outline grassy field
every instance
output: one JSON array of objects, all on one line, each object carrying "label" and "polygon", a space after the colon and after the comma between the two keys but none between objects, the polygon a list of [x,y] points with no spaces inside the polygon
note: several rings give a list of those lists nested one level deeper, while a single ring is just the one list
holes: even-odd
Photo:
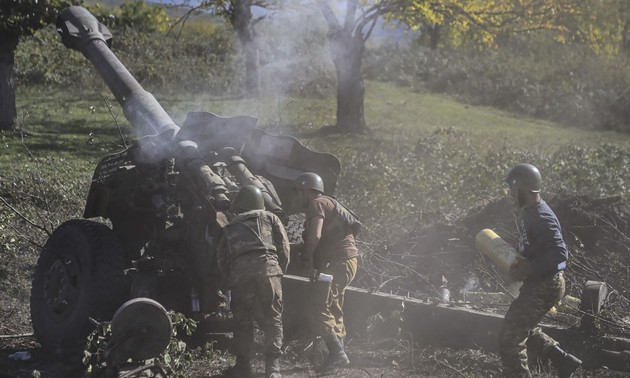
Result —
[{"label": "grassy field", "polygon": [[[310,148],[338,155],[343,167],[337,194],[355,208],[369,222],[395,222],[403,211],[408,215],[421,211],[449,216],[456,216],[496,195],[501,187],[501,180],[510,166],[525,161],[538,165],[545,178],[545,191],[550,195],[564,193],[580,193],[596,197],[617,195],[626,196],[629,184],[630,135],[563,127],[548,122],[518,117],[490,108],[468,106],[445,98],[378,82],[368,82],[365,106],[367,121],[372,133],[358,136],[315,134],[323,126],[334,124],[335,104],[333,95],[326,100],[303,97],[288,98],[271,94],[248,100],[227,100],[194,95],[168,96],[154,95],[177,123],[182,123],[188,111],[210,111],[223,116],[246,114],[258,117],[259,126],[272,133],[294,135]],[[18,98],[21,136],[5,132],[2,136],[3,153],[0,157],[0,170],[5,181],[15,174],[38,171],[37,167],[54,167],[53,172],[41,168],[38,174],[55,176],[60,182],[77,186],[77,203],[81,202],[96,163],[107,154],[123,149],[118,126],[127,138],[132,133],[117,104],[106,88],[96,85],[102,89],[79,93],[72,91],[21,90]]]},{"label": "grassy field", "polygon": [[[169,96],[153,93],[177,123],[182,124],[187,111],[210,111],[223,116],[246,114],[258,117],[260,127],[272,133],[293,135],[310,148],[337,155],[343,167],[336,194],[358,213],[368,231],[362,234],[363,241],[384,248],[398,241],[402,236],[426,223],[454,219],[500,195],[503,178],[510,166],[520,162],[530,162],[539,166],[545,180],[545,196],[579,193],[594,197],[620,196],[627,200],[630,183],[630,135],[562,127],[552,123],[518,117],[490,108],[467,106],[446,98],[378,82],[367,82],[365,110],[371,133],[358,136],[316,133],[320,128],[334,123],[335,103],[333,95],[327,99],[265,95],[259,99],[229,100],[193,95]],[[2,333],[29,332],[28,305],[31,276],[39,251],[36,245],[44,245],[48,233],[65,220],[81,217],[93,169],[102,157],[123,148],[121,132],[128,141],[132,133],[117,104],[105,87],[99,91],[76,92],[72,87],[66,91],[39,89],[20,89],[18,95],[19,133],[1,133],[0,178],[0,256],[4,262],[0,269],[0,291],[3,295],[3,315],[12,316],[0,329]]]}]

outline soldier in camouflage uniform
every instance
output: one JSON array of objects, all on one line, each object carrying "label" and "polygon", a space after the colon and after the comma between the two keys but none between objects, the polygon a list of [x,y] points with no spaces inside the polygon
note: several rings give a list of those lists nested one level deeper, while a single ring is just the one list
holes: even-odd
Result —
[{"label": "soldier in camouflage uniform", "polygon": [[250,355],[253,342],[253,323],[255,319],[264,333],[265,363],[265,377],[280,378],[279,360],[283,340],[282,315],[282,295],[281,278],[289,263],[289,242],[284,228],[279,218],[274,214],[265,210],[262,194],[256,186],[246,185],[241,188],[232,205],[237,215],[224,229],[224,234],[218,246],[218,263],[232,294],[231,306],[234,318],[234,350],[236,357],[236,364],[231,370],[231,375],[239,377],[248,377],[252,375]]},{"label": "soldier in camouflage uniform", "polygon": [[[328,359],[321,368],[322,372],[329,373],[349,363],[342,341],[346,334],[343,318],[343,306],[345,289],[355,277],[358,264],[358,252],[354,238],[360,224],[354,215],[333,198],[324,195],[324,186],[321,177],[314,173],[304,173],[296,179],[295,186],[306,209],[305,236],[305,244],[301,259],[311,277],[312,285],[312,310],[311,328],[314,333],[322,337],[329,351]],[[329,282],[320,280],[322,273],[333,277]]]},{"label": "soldier in camouflage uniform", "polygon": [[499,334],[500,355],[506,377],[531,377],[527,360],[528,349],[540,356],[548,357],[557,369],[560,378],[569,378],[581,363],[579,359],[563,351],[555,340],[543,333],[538,324],[544,316],[563,296],[565,289],[565,283],[562,271],[567,267],[568,251],[562,236],[560,224],[554,213],[540,196],[541,184],[541,174],[535,166],[528,164],[519,164],[512,168],[507,176],[506,181],[512,198],[519,209],[519,252],[524,258],[510,268],[510,276],[515,281],[524,281],[519,294],[510,306]]}]

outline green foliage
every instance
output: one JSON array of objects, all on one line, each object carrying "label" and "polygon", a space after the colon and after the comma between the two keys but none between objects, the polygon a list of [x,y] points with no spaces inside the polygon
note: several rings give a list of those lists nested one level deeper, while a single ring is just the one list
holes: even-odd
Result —
[{"label": "green foliage", "polygon": [[561,33],[556,36],[557,40],[567,44],[587,46],[597,53],[613,55],[621,51],[628,52],[628,43],[630,20],[630,7],[627,1],[621,0],[600,0],[575,3],[569,10],[558,15],[556,22]]},{"label": "green foliage", "polygon": [[386,14],[388,18],[402,21],[413,29],[431,27],[439,29],[442,36],[442,44],[453,47],[470,46],[481,48],[494,45],[497,38],[503,35],[538,30],[552,30],[560,32],[566,30],[558,21],[558,15],[571,14],[576,12],[576,7],[581,3],[577,0],[545,0],[532,2],[491,0],[446,0],[434,1],[418,0],[410,1],[388,0],[380,2],[380,6],[387,10]]},{"label": "green foliage", "polygon": [[[545,198],[564,193],[577,193],[596,197],[626,195],[630,173],[625,163],[630,157],[630,149],[622,143],[613,143],[616,138],[620,142],[627,138],[612,133],[611,139],[605,138],[606,134],[555,128],[545,124],[525,119],[518,121],[487,109],[440,101],[431,96],[399,92],[384,84],[369,83],[366,102],[367,117],[372,120],[374,135],[349,138],[330,136],[305,140],[309,147],[334,153],[342,163],[342,172],[337,191],[340,198],[361,217],[367,231],[361,238],[365,242],[376,243],[378,251],[425,223],[457,219],[491,199],[501,195],[502,181],[510,166],[525,161],[538,165],[545,176]],[[301,108],[294,102],[289,106],[303,118],[310,108]],[[287,117],[284,121],[292,125],[294,118]],[[319,110],[321,119],[325,118],[326,110]],[[302,127],[309,127],[305,119]]]},{"label": "green foliage", "polygon": [[[181,39],[173,34],[162,35],[146,34],[128,29],[114,36],[113,51],[139,82],[148,89],[165,88],[175,91],[224,93],[232,90],[238,83],[239,62],[234,54],[232,37],[222,29],[214,28],[205,33],[192,33]],[[65,49],[53,27],[38,32],[35,36],[20,43],[16,52],[15,76],[19,85],[53,85],[62,88],[72,87],[97,88],[106,91],[103,81],[96,73],[95,69],[81,54]]]},{"label": "green foliage", "polygon": [[98,324],[92,333],[87,336],[82,361],[86,369],[88,374],[97,373],[106,368],[105,353],[107,349],[108,343],[111,338],[111,324],[108,322],[103,322]]},{"label": "green foliage", "polygon": [[627,1],[621,0],[601,0],[591,1],[569,0],[545,0],[532,2],[492,0],[475,1],[467,0],[446,0],[434,1],[416,0],[412,1],[386,0],[379,3],[380,7],[386,10],[386,17],[391,20],[400,20],[413,29],[422,30],[439,38],[439,45],[446,47],[458,47],[465,46],[483,49],[489,46],[494,46],[504,37],[517,34],[529,34],[536,31],[544,30],[551,34],[556,41],[567,45],[587,47],[593,51],[611,55],[622,51],[627,52],[630,47],[629,39],[630,11]]},{"label": "green foliage", "polygon": [[[627,200],[630,175],[630,151],[627,135],[610,132],[599,132],[564,128],[554,124],[514,116],[488,108],[469,106],[446,99],[379,82],[367,81],[366,115],[372,122],[373,134],[351,137],[335,135],[320,136],[312,133],[334,118],[334,99],[264,96],[258,99],[224,100],[201,96],[178,96],[155,93],[175,119],[182,118],[182,112],[202,107],[221,115],[252,114],[259,117],[261,127],[275,133],[294,135],[310,148],[337,155],[343,164],[336,195],[360,216],[365,228],[360,237],[361,247],[368,245],[377,255],[387,250],[409,232],[429,223],[451,220],[499,196],[504,176],[511,165],[525,161],[538,165],[545,179],[544,197],[575,193],[596,197],[620,195]],[[46,92],[39,89],[21,93],[19,107],[22,119],[19,127],[26,132],[23,144],[20,135],[4,133],[2,143],[4,153],[0,155],[0,194],[29,218],[53,226],[81,215],[92,173],[98,159],[120,149],[117,131],[99,95],[93,92]],[[15,227],[24,235],[35,234],[31,228],[4,206],[0,205],[1,242],[9,245],[8,250],[0,252],[9,270],[0,273],[0,290],[12,293],[17,282],[26,288],[20,298],[27,304],[29,275],[37,257],[37,249],[17,234],[4,233]],[[189,350],[175,339],[159,363],[172,368],[171,376],[185,376],[204,359],[217,367],[227,357],[208,348]],[[49,211],[41,203],[44,192],[51,206]],[[43,162],[34,164],[25,148]],[[42,232],[36,239],[41,244],[46,237]],[[120,109],[114,107],[113,112],[121,118]],[[185,326],[177,331],[182,339]],[[99,358],[96,351],[90,357]]]},{"label": "green foliage", "polygon": [[621,130],[630,130],[630,97],[627,90],[630,86],[630,71],[627,56],[612,58],[594,54],[585,47],[581,48],[559,44],[544,36],[534,38],[511,38],[502,40],[503,48],[482,53],[472,50],[430,50],[426,48],[399,48],[387,45],[378,50],[370,51],[366,60],[366,73],[368,77],[412,86],[417,90],[448,94],[469,104],[490,106],[533,117],[551,120],[572,126]]},{"label": "green foliage", "polygon": [[170,21],[169,17],[164,9],[156,6],[148,5],[145,1],[139,0],[135,0],[131,1],[127,1],[121,5],[121,24],[125,27],[131,28],[139,32],[166,32],[170,27]]},{"label": "green foliage", "polygon": [[[159,357],[159,365],[163,367],[169,377],[185,377],[186,366],[189,366],[193,358],[193,353],[199,353],[199,351],[192,351],[188,350],[186,343],[176,337],[179,329],[189,336],[196,330],[197,325],[195,321],[186,317],[180,313],[170,311],[169,314],[173,327],[173,332],[171,340],[166,349]],[[86,344],[84,350],[83,363],[86,368],[87,373],[96,376],[104,373],[107,367],[106,354],[112,335],[111,322],[103,322],[98,324],[94,330],[86,339]]]},{"label": "green foliage", "polygon": [[165,9],[155,5],[151,5],[141,0],[127,0],[117,8],[111,8],[99,3],[89,5],[87,8],[99,21],[111,29],[117,31],[128,29],[132,29],[140,33],[164,33],[171,29],[171,21]]},{"label": "green foliage", "polygon": [[70,5],[79,4],[82,0],[3,0],[0,4],[0,33],[5,36],[9,35],[24,36],[32,34],[34,31],[42,28],[48,24],[54,23],[58,11]]}]

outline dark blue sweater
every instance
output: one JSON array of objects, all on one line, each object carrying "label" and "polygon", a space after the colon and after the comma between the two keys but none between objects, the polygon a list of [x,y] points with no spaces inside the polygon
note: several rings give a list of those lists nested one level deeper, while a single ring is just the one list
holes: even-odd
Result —
[{"label": "dark blue sweater", "polygon": [[549,277],[566,268],[566,262],[568,258],[568,252],[567,247],[563,239],[560,224],[555,214],[549,207],[545,201],[541,200],[533,205],[523,208],[521,215],[519,243],[519,252],[531,262],[531,272],[527,279],[532,280]]}]

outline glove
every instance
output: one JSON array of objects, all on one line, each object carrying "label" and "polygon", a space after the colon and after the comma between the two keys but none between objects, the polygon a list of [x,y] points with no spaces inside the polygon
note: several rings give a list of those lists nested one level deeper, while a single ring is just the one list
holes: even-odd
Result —
[{"label": "glove", "polygon": [[526,259],[519,259],[510,269],[509,273],[512,280],[516,282],[524,281],[531,272],[531,263]]}]

